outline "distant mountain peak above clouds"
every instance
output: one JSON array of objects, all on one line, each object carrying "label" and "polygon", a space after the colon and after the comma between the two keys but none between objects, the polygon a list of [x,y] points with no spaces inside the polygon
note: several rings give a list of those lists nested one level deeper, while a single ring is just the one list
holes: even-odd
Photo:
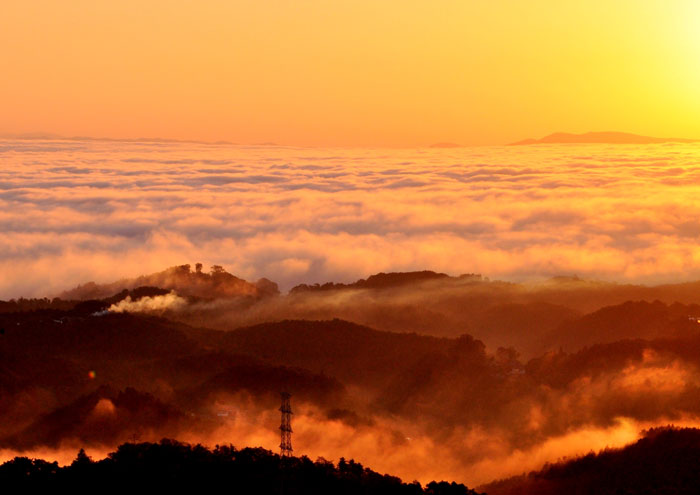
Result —
[{"label": "distant mountain peak above clouds", "polygon": [[660,138],[640,135],[622,132],[590,132],[579,134],[557,132],[544,137],[540,139],[527,139],[512,143],[510,145],[552,144],[592,144],[596,143],[601,144],[647,144],[670,143],[685,143],[700,142],[700,140],[683,138]]}]

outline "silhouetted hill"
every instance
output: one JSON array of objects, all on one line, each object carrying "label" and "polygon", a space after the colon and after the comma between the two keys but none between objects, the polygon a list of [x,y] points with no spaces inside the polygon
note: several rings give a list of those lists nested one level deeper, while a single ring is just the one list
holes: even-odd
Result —
[{"label": "silhouetted hill", "polygon": [[556,345],[572,351],[583,347],[626,339],[653,339],[667,337],[694,335],[700,333],[700,327],[694,317],[700,317],[700,305],[684,305],[678,303],[667,305],[657,300],[652,302],[642,301],[630,301],[617,305],[605,307],[575,319],[564,321],[544,339],[551,348]]},{"label": "silhouetted hill", "polygon": [[89,357],[93,359],[124,359],[159,356],[166,354],[172,357],[191,353],[196,347],[196,343],[185,335],[186,325],[160,318],[136,314],[107,314],[102,316],[86,315],[75,316],[74,312],[39,311],[28,313],[17,313],[0,315],[0,325],[7,330],[3,339],[2,351],[10,353],[23,354],[30,351],[32,357],[37,359],[46,355],[56,356]]},{"label": "silhouetted hill", "polygon": [[[117,293],[109,296],[97,299],[90,298],[86,299],[37,298],[31,299],[21,298],[17,300],[0,301],[0,313],[15,313],[33,311],[43,311],[52,310],[56,312],[70,312],[70,316],[89,316],[96,312],[106,311],[112,305],[126,299],[133,301],[138,301],[144,298],[154,298],[171,294],[171,289],[165,289],[157,287],[140,286],[130,289],[124,289]],[[200,298],[190,296],[185,299],[190,303],[200,302]]]},{"label": "silhouetted hill", "polygon": [[1,440],[2,446],[22,450],[39,446],[58,447],[65,438],[80,442],[84,445],[113,445],[126,440],[132,435],[145,430],[177,431],[184,426],[186,421],[191,422],[182,412],[146,393],[139,392],[131,388],[119,392],[108,386],[102,386],[93,393],[80,397],[71,403],[42,416],[21,431],[7,438]]},{"label": "silhouetted hill", "polygon": [[327,373],[347,383],[359,383],[373,387],[383,383],[397,371],[420,359],[427,354],[446,351],[453,341],[415,334],[403,334],[379,331],[342,320],[337,319],[328,321],[313,321],[291,320],[267,323],[211,335],[215,340],[205,341],[226,351],[254,356],[274,364],[306,368],[313,371]]},{"label": "silhouetted hill", "polygon": [[478,335],[503,336],[508,335],[509,344],[525,354],[530,355],[540,353],[543,349],[556,348],[562,345],[557,337],[566,338],[566,334],[556,331],[567,323],[576,320],[581,316],[578,311],[561,305],[540,301],[524,303],[507,303],[488,305],[480,310],[471,312],[468,328],[471,334]]},{"label": "silhouetted hill", "polygon": [[605,343],[632,337],[655,338],[671,328],[652,327],[640,318],[642,334],[634,335],[632,325],[623,323],[618,330],[609,323],[604,331],[590,330],[590,336],[568,323],[582,316],[609,306],[620,305],[628,301],[660,301],[668,306],[677,302],[688,306],[688,312],[699,302],[700,284],[695,282],[654,286],[647,286],[583,280],[577,277],[558,277],[536,284],[521,284],[493,281],[475,276],[449,277],[433,277],[429,272],[425,279],[421,276],[402,284],[395,284],[383,289],[367,289],[366,279],[352,284],[325,284],[317,286],[299,286],[267,307],[263,302],[250,309],[227,313],[233,316],[225,320],[212,315],[208,324],[220,328],[233,317],[242,326],[275,319],[320,319],[339,318],[377,329],[398,332],[412,332],[443,337],[455,337],[467,333],[483,341],[489,348],[514,347],[528,358],[562,347],[570,351],[595,343],[594,335],[601,337]]},{"label": "silhouetted hill", "polygon": [[473,491],[458,483],[432,482],[425,487],[416,482],[405,484],[397,477],[378,473],[352,460],[341,459],[337,464],[319,458],[314,462],[307,457],[282,458],[263,448],[246,448],[239,450],[231,446],[218,446],[212,451],[200,445],[189,445],[170,440],[163,440],[159,443],[123,444],[103,460],[93,461],[81,450],[73,463],[64,467],[38,459],[19,457],[0,465],[0,483],[4,486],[16,486],[20,483],[25,490],[47,490],[66,489],[72,492],[98,487],[106,491],[119,490],[140,493],[146,491],[179,493],[186,489],[198,493],[228,491],[245,494],[276,495],[283,493],[290,495],[336,494],[349,495],[478,495]]},{"label": "silhouetted hill", "polygon": [[78,301],[69,301],[58,298],[49,299],[47,298],[34,298],[32,299],[22,298],[6,301],[0,301],[0,313],[8,313],[29,311],[50,309],[59,310],[68,310],[74,308]]},{"label": "silhouetted hill", "polygon": [[340,403],[345,394],[345,387],[337,380],[326,375],[313,373],[305,369],[259,364],[240,364],[231,366],[200,383],[186,390],[179,391],[179,401],[187,404],[191,407],[196,404],[204,405],[216,397],[227,394],[234,394],[242,390],[247,392],[256,399],[260,406],[273,409],[279,404],[279,391],[284,390],[294,395],[296,400],[334,408]]},{"label": "silhouetted hill", "polygon": [[[218,346],[215,342],[225,340],[226,332],[194,328],[162,318],[137,314],[75,315],[75,311],[44,310],[0,315],[0,326],[5,329],[0,342],[0,402],[8,405],[0,410],[0,447],[29,448],[36,445],[55,445],[58,432],[90,442],[105,442],[128,438],[127,434],[140,425],[135,411],[121,409],[122,397],[106,391],[134,387],[161,400],[164,407],[186,410],[201,415],[212,414],[212,404],[221,396],[243,391],[258,399],[260,407],[276,408],[279,390],[288,389],[300,400],[332,409],[342,404],[345,392],[343,384],[333,377],[308,370],[314,366],[290,368],[286,363],[264,363],[254,350],[242,346]],[[98,428],[93,436],[88,436],[92,423],[79,430],[101,398],[115,406],[113,419],[127,417],[129,421],[110,421],[110,428]],[[164,434],[179,432],[177,424],[159,421],[157,426],[165,428]],[[63,417],[71,417],[72,430],[61,422]],[[149,423],[144,426],[154,430]]]},{"label": "silhouetted hill", "polygon": [[[429,281],[453,278],[446,274],[425,270],[426,271],[406,272],[379,273],[370,276],[366,279],[361,279],[353,283],[347,284],[329,282],[321,285],[318,284],[312,285],[301,284],[292,288],[290,292],[298,292],[318,290],[359,289],[382,289],[414,284],[418,284]],[[480,275],[464,275],[461,277],[471,277],[480,278]]]},{"label": "silhouetted hill", "polygon": [[[185,325],[163,319],[140,315],[120,314],[100,316],[75,316],[73,310],[65,312],[47,310],[22,313],[0,314],[0,328],[4,329],[0,342],[0,402],[8,405],[0,409],[0,436],[6,435],[39,415],[71,402],[81,395],[91,393],[99,384],[110,384],[120,388],[135,387],[141,390],[154,391],[159,379],[172,365],[173,360],[202,351],[196,342],[184,334]],[[166,356],[168,362],[159,361]],[[90,377],[91,372],[96,373],[96,377]]]},{"label": "silhouetted hill", "polygon": [[609,449],[596,454],[592,453],[573,460],[546,466],[540,471],[492,483],[479,487],[492,495],[520,495],[531,494],[554,495],[587,494],[609,495],[626,494],[632,495],[661,494],[688,495],[700,493],[700,430],[693,428],[678,428],[668,427],[649,430],[639,441],[621,449]]},{"label": "silhouetted hill", "polygon": [[[584,331],[568,323],[584,314],[629,301],[660,301],[668,305],[677,302],[688,305],[698,303],[699,282],[655,286],[625,285],[581,279],[577,277],[558,277],[536,284],[518,284],[490,280],[474,274],[455,277],[430,271],[375,274],[352,283],[303,284],[278,297],[226,296],[226,282],[222,296],[218,295],[219,288],[211,281],[220,275],[204,274],[185,265],[159,273],[174,273],[184,286],[196,287],[201,281],[203,290],[189,290],[190,294],[204,294],[208,297],[177,292],[175,306],[124,305],[120,310],[152,312],[195,327],[206,327],[226,330],[270,321],[291,320],[326,320],[338,318],[381,330],[396,332],[413,332],[442,337],[455,337],[467,333],[481,339],[489,348],[514,347],[528,358],[562,347],[570,351],[595,343],[598,336],[605,342],[633,337],[656,338],[664,331],[662,319],[653,333],[649,323],[637,318],[648,331],[634,336],[632,324],[607,325],[605,330]],[[109,294],[100,299],[79,302],[59,299],[22,299],[15,301],[0,302],[0,313],[45,309],[60,310],[74,309],[83,313],[104,311],[117,301],[138,301],[150,296],[156,304],[160,295],[168,299],[168,288],[153,286],[125,288],[112,284],[92,292]],[[66,293],[67,296],[88,296],[95,284],[86,284],[84,294]],[[139,278],[144,284],[151,276]],[[225,281],[234,276],[221,275]]]},{"label": "silhouetted hill", "polygon": [[[192,327],[166,319],[137,313],[94,315],[69,311],[50,310],[0,314],[0,325],[5,328],[0,349],[0,399],[12,406],[0,411],[5,436],[27,430],[29,422],[94,392],[102,384],[121,390],[131,386],[176,408],[208,415],[218,398],[245,392],[263,408],[275,407],[278,390],[289,387],[298,399],[327,411],[340,408],[365,417],[386,413],[414,421],[427,419],[445,427],[475,425],[513,429],[513,441],[529,443],[537,440],[512,411],[534,401],[544,407],[538,424],[542,435],[560,435],[569,428],[591,423],[603,425],[619,415],[648,421],[672,409],[677,414],[700,414],[700,405],[691,397],[700,391],[691,386],[695,361],[700,360],[700,324],[684,315],[698,308],[677,304],[632,302],[599,310],[567,324],[581,342],[589,332],[596,342],[644,331],[654,338],[595,344],[572,353],[551,352],[524,362],[515,349],[488,350],[482,342],[467,335],[456,339],[380,331],[338,319],[317,321],[289,320],[267,323],[226,332]],[[566,396],[569,404],[581,403],[577,413],[563,420],[557,413],[557,402]],[[494,308],[495,315],[512,312],[515,320],[503,319],[504,328],[529,311],[530,306]],[[579,394],[580,387],[600,387],[592,402]],[[534,312],[532,319],[553,309],[546,305]],[[362,401],[355,402],[348,390],[361,391]],[[37,396],[39,408],[23,396]],[[48,393],[51,400],[39,400]]]},{"label": "silhouetted hill", "polygon": [[205,298],[248,297],[262,297],[280,293],[275,283],[263,278],[254,284],[239,278],[227,272],[221,266],[213,265],[209,273],[203,272],[201,264],[197,264],[193,272],[190,265],[186,264],[170,268],[161,272],[140,276],[134,279],[126,279],[107,284],[86,283],[59,295],[61,299],[69,299],[79,300],[108,298],[124,290],[147,286],[176,291],[180,295]]},{"label": "silhouetted hill", "polygon": [[490,423],[500,416],[497,406],[512,398],[502,396],[508,388],[502,372],[511,370],[513,366],[520,366],[514,355],[512,361],[499,363],[488,354],[483,343],[466,334],[458,339],[448,341],[450,345],[447,349],[421,353],[416,360],[412,360],[397,368],[390,381],[382,392],[377,395],[376,404],[384,410],[404,416],[420,416],[444,424]]},{"label": "silhouetted hill", "polygon": [[557,132],[540,139],[527,139],[510,144],[513,145],[548,144],[583,143],[625,144],[645,144],[668,143],[685,143],[698,142],[698,140],[681,138],[659,138],[621,132],[591,132],[580,134],[576,134]]},{"label": "silhouetted hill", "polygon": [[[543,445],[556,449],[570,436],[589,430],[606,431],[621,417],[647,424],[700,416],[700,329],[698,304],[616,300],[630,294],[678,296],[686,301],[696,297],[698,283],[659,287],[623,286],[562,277],[533,287],[425,272],[414,274],[381,274],[365,279],[363,289],[346,286],[329,290],[310,290],[240,305],[234,300],[203,300],[190,297],[182,308],[159,315],[103,312],[115,300],[169,297],[165,289],[154,287],[133,288],[105,299],[76,302],[70,309],[50,307],[0,313],[0,448],[43,448],[60,445],[115,446],[142,428],[144,441],[168,436],[208,442],[244,433],[273,445],[278,422],[279,390],[291,390],[302,437],[310,452],[339,452],[338,445],[349,445],[380,465],[411,472],[400,456],[421,458],[424,467],[418,479],[436,471],[443,455],[461,479],[472,480],[474,466],[496,465],[516,452],[539,452]],[[390,332],[338,319],[318,318],[327,311],[368,318],[405,330],[424,324],[436,332],[464,330],[459,337],[437,337],[405,332]],[[536,341],[562,350],[521,357],[518,348],[489,345],[471,335],[471,328],[483,335],[516,336],[518,342]],[[257,310],[261,318],[277,316],[285,306],[314,315],[313,319],[284,319],[236,328],[237,312]],[[219,313],[218,329],[192,326],[179,321],[179,315],[202,307],[201,321]],[[134,406],[119,395],[131,387]],[[584,315],[578,310],[590,304],[596,309]]]}]

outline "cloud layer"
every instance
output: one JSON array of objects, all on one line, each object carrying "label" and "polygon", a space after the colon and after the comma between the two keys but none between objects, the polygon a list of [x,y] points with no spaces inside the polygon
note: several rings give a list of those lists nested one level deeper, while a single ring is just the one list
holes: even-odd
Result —
[{"label": "cloud layer", "polygon": [[700,204],[698,197],[700,146],[675,144],[632,146],[591,145],[397,150],[358,150],[159,143],[35,140],[0,140],[0,273],[0,298],[49,295],[90,279],[102,282],[157,271],[169,266],[194,261],[220,265],[250,281],[265,276],[286,289],[301,282],[350,281],[380,271],[431,269],[450,273],[479,272],[492,277],[516,279],[574,273],[580,276],[644,282],[700,278]]}]

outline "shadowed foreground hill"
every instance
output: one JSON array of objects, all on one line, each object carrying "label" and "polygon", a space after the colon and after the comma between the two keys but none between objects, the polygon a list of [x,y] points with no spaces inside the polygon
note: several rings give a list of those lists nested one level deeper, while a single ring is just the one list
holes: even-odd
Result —
[{"label": "shadowed foreground hill", "polygon": [[649,430],[638,442],[621,449],[609,449],[596,454],[592,453],[574,460],[546,466],[540,471],[496,482],[479,487],[492,495],[516,495],[537,494],[541,495],[614,494],[700,494],[700,430],[693,428],[681,428],[667,427]]},{"label": "shadowed foreground hill", "polygon": [[[231,309],[228,303],[191,301],[163,314],[107,311],[118,298],[129,296],[134,303],[146,298],[170,297],[170,290],[151,287],[135,288],[103,300],[81,301],[63,309],[52,301],[42,310],[30,301],[7,303],[7,312],[0,311],[0,431],[0,449],[10,449],[2,459],[60,448],[57,459],[69,459],[79,447],[107,451],[132,438],[152,442],[164,437],[209,444],[237,441],[270,447],[276,444],[280,389],[293,394],[298,448],[313,457],[351,455],[381,470],[424,482],[438,477],[480,483],[539,468],[545,460],[536,456],[543,445],[557,445],[549,460],[602,448],[609,442],[597,433],[610,430],[622,416],[631,422],[632,434],[647,426],[700,417],[700,324],[700,304],[641,300],[604,307],[557,324],[566,314],[561,305],[523,298],[497,305],[489,297],[458,298],[463,290],[496,288],[490,283],[448,279],[460,290],[446,293],[452,308],[460,304],[469,317],[480,300],[483,314],[499,316],[504,329],[529,335],[519,318],[537,319],[537,315],[558,311],[537,334],[554,336],[557,342],[592,343],[574,352],[564,348],[522,360],[515,348],[491,348],[468,334],[453,338],[381,331],[341,319],[272,321],[225,331],[188,325],[172,317],[190,306]],[[351,289],[307,291],[334,300],[335,307],[361,315],[362,304],[345,306],[348,300],[398,292],[422,305],[434,284],[445,284],[444,276],[421,283],[420,289]],[[547,289],[566,303],[561,287],[574,287],[567,293],[581,299],[601,289],[575,278],[551,282]],[[698,283],[676,288],[682,293],[697,293]],[[593,438],[592,443],[567,441],[569,435]],[[268,299],[270,305],[285,304],[282,296]],[[386,309],[383,299],[376,307]]]},{"label": "shadowed foreground hill", "polygon": [[396,477],[380,474],[353,461],[341,458],[337,465],[320,458],[313,463],[308,457],[283,459],[269,451],[259,448],[236,449],[232,446],[217,446],[213,451],[199,445],[194,446],[170,440],[163,440],[159,443],[123,444],[103,460],[94,462],[81,450],[73,464],[63,467],[38,459],[19,457],[0,465],[0,483],[4,486],[20,486],[33,489],[72,489],[106,487],[142,491],[146,488],[159,490],[170,489],[195,488],[200,494],[206,489],[224,489],[233,493],[278,494],[301,494],[462,495],[478,495],[460,483],[431,482],[424,488],[417,482],[406,484]]}]

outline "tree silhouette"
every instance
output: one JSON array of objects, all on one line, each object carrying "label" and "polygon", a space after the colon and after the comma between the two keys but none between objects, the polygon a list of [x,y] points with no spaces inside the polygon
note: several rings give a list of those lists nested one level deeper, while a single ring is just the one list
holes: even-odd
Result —
[{"label": "tree silhouette", "polygon": [[94,462],[81,448],[71,466],[60,467],[55,463],[18,457],[0,466],[0,482],[4,486],[12,486],[20,481],[26,486],[48,490],[104,486],[114,489],[132,490],[137,486],[141,492],[147,489],[156,491],[192,489],[201,492],[228,487],[235,493],[248,494],[277,495],[282,485],[286,495],[324,495],[328,494],[351,495],[471,495],[475,493],[460,484],[443,482],[429,484],[425,491],[418,482],[406,484],[396,477],[377,473],[352,460],[341,459],[338,465],[320,458],[315,462],[304,456],[285,458],[261,448],[246,448],[239,450],[232,446],[217,446],[212,451],[200,445],[191,445],[165,439],[158,443],[123,444],[104,459]]}]

